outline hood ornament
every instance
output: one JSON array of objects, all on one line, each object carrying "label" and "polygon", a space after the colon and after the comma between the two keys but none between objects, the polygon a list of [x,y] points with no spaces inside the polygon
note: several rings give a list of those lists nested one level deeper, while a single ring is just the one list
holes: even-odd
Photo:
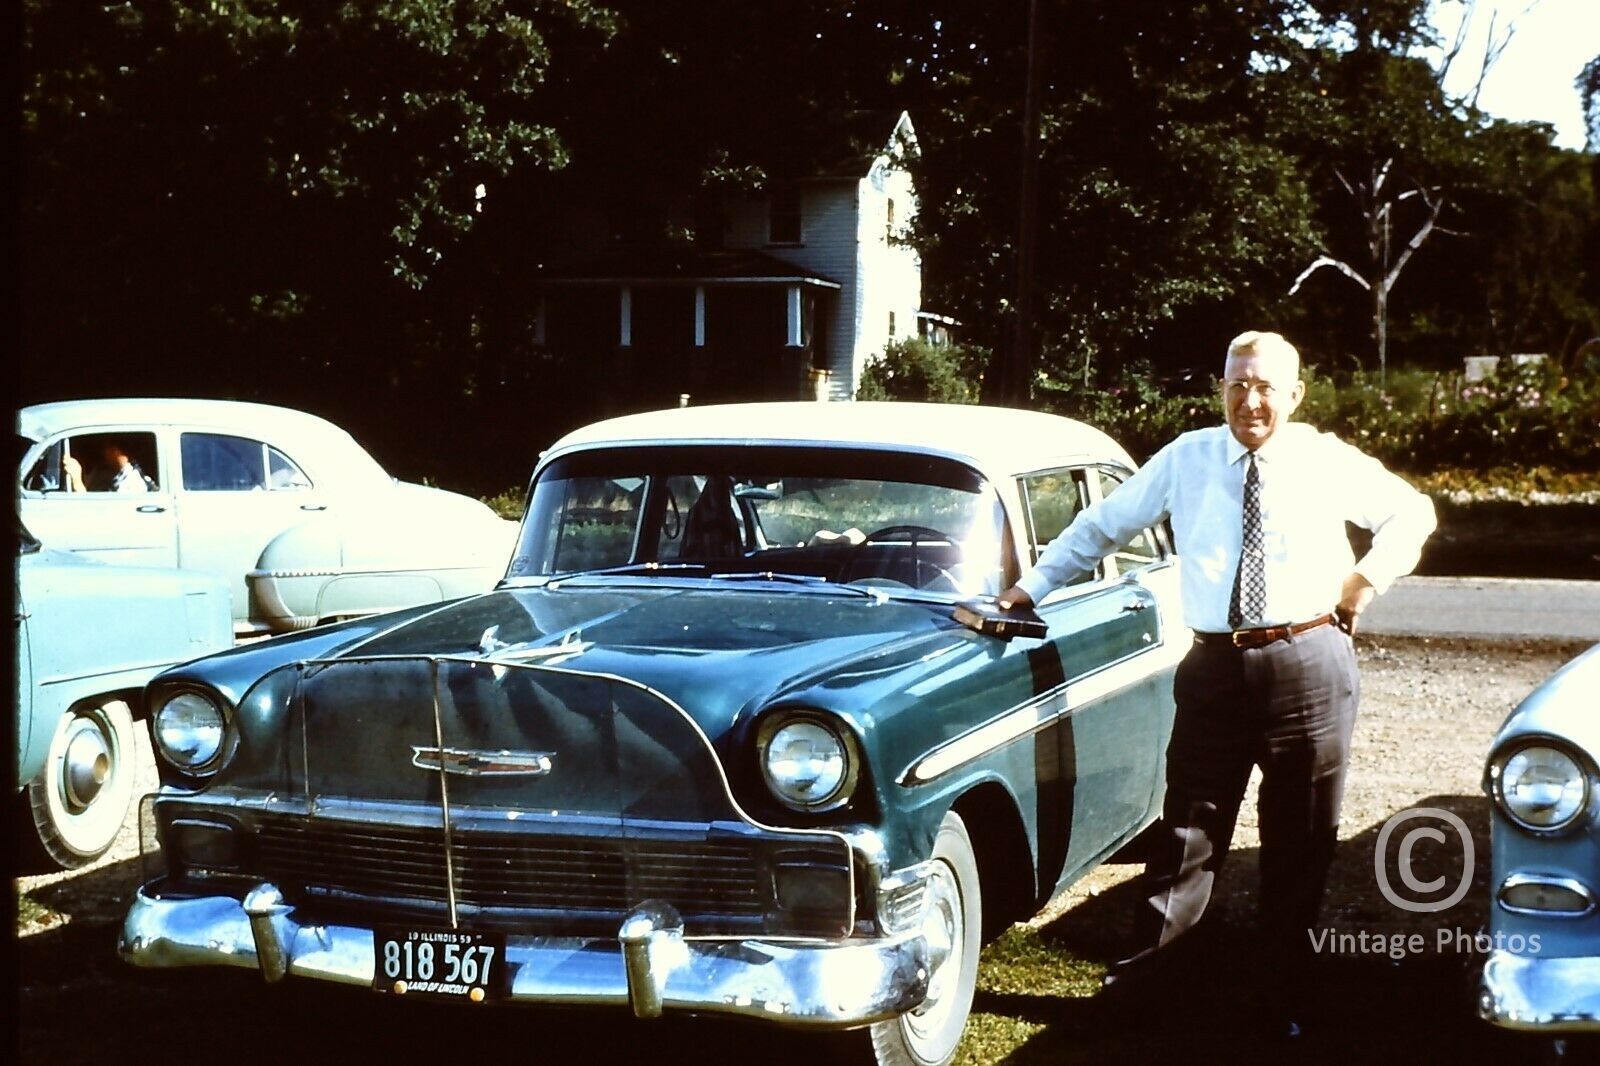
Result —
[{"label": "hood ornament", "polygon": [[551,772],[554,752],[485,751],[421,746],[413,746],[412,764],[418,768],[465,776],[544,776]]}]

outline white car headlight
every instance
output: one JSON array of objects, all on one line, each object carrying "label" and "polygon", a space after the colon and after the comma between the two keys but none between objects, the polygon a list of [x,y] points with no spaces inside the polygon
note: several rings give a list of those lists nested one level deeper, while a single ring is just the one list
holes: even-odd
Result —
[{"label": "white car headlight", "polygon": [[168,698],[155,710],[152,732],[158,754],[177,769],[190,775],[213,771],[221,760],[227,735],[227,719],[221,707],[206,695],[193,691],[182,691]]},{"label": "white car headlight", "polygon": [[853,744],[840,726],[818,716],[781,716],[763,726],[759,733],[758,746],[762,772],[769,788],[780,801],[796,810],[819,811],[841,806],[849,800],[857,777],[858,761]]},{"label": "white car headlight", "polygon": [[1505,758],[1498,775],[1497,796],[1506,815],[1522,827],[1536,831],[1558,830],[1572,823],[1586,808],[1590,790],[1589,779],[1581,765],[1571,755],[1553,746],[1535,744],[1520,748]]}]

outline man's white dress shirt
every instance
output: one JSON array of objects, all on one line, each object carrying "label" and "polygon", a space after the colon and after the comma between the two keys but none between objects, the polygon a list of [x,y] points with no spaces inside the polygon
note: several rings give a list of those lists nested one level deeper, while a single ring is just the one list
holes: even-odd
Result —
[{"label": "man's white dress shirt", "polygon": [[[1436,522],[1432,501],[1357,448],[1303,423],[1285,422],[1256,453],[1260,479],[1267,599],[1260,625],[1296,624],[1329,612],[1340,602],[1344,579],[1355,569],[1380,593],[1413,569]],[[1095,570],[1104,557],[1144,530],[1170,517],[1181,563],[1184,623],[1196,631],[1224,632],[1242,540],[1242,494],[1246,449],[1224,425],[1185,433],[1162,449],[1113,493],[1083,512],[1042,552],[1038,562],[1018,583],[1037,603],[1052,588]],[[1346,520],[1373,531],[1372,549],[1357,563],[1344,528]]]}]

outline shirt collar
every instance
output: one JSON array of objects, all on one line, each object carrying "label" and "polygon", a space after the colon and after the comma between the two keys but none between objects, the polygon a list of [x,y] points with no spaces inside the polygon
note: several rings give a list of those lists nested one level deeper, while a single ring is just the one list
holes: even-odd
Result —
[{"label": "shirt collar", "polygon": [[[1289,423],[1285,423],[1280,425],[1271,437],[1255,453],[1258,461],[1264,460],[1269,462],[1281,449],[1278,443]],[[1240,463],[1250,451],[1224,426],[1226,433],[1226,453],[1229,466]]]}]

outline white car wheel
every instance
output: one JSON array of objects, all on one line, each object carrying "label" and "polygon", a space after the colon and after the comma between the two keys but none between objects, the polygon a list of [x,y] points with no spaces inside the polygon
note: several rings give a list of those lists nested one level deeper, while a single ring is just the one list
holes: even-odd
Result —
[{"label": "white car wheel", "polygon": [[111,700],[101,705],[81,705],[63,715],[52,740],[44,768],[28,785],[29,804],[38,839],[47,856],[66,870],[81,867],[104,855],[121,831],[135,790],[136,750],[134,724],[126,703]]},{"label": "white car wheel", "polygon": [[981,942],[982,913],[978,869],[968,832],[959,814],[947,812],[936,836],[931,856],[936,870],[930,884],[925,931],[933,957],[926,1001],[917,1009],[870,1028],[875,1061],[886,1066],[941,1066],[953,1058],[965,1027],[974,995]]}]

